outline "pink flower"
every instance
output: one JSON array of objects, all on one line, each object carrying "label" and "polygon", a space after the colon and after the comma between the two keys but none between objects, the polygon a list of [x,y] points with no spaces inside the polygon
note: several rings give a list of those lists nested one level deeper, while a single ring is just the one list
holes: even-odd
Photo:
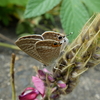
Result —
[{"label": "pink flower", "polygon": [[32,76],[32,81],[34,84],[34,85],[41,95],[44,96],[45,92],[45,88],[44,83],[41,79],[35,76]]},{"label": "pink flower", "polygon": [[38,70],[38,77],[43,80],[47,79],[46,78],[46,73],[41,70]]},{"label": "pink flower", "polygon": [[19,97],[19,100],[38,100],[37,97],[37,96],[41,95],[43,98],[45,94],[45,88],[44,83],[40,78],[33,76],[32,79],[33,84],[34,82],[34,86],[37,88],[30,87],[26,88]]},{"label": "pink flower", "polygon": [[58,87],[62,88],[66,88],[67,86],[63,81],[59,81],[57,82],[58,86]]},{"label": "pink flower", "polygon": [[19,100],[36,100],[36,97],[40,94],[38,90],[32,87],[29,87],[27,88],[23,91],[21,95],[19,95]]},{"label": "pink flower", "polygon": [[[40,96],[43,98],[45,97],[47,93],[46,92],[46,88],[47,84],[46,86],[47,83],[46,83],[48,79],[48,84],[51,84],[55,81],[53,77],[52,73],[51,73],[46,69],[42,69],[44,70],[38,70],[38,75],[34,76],[32,76],[32,81],[34,85],[35,88],[31,87],[26,88],[19,97],[19,100],[38,100],[37,97]],[[56,94],[51,97],[58,97],[58,94]],[[65,84],[59,83],[60,86],[61,84],[61,86]]]},{"label": "pink flower", "polygon": [[46,76],[50,82],[54,82],[55,81],[53,77],[52,73],[51,73],[45,68],[42,70],[38,70],[38,77],[43,80],[46,80]]}]

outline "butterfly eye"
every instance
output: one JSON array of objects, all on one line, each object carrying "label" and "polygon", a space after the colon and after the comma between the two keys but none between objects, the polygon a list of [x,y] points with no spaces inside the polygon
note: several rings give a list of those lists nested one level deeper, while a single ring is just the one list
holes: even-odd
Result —
[{"label": "butterfly eye", "polygon": [[61,35],[60,37],[57,38],[62,39]]}]

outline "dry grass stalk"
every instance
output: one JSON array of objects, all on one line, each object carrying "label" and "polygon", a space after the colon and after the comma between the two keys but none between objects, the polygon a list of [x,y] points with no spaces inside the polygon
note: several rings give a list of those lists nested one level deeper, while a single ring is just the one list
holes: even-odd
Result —
[{"label": "dry grass stalk", "polygon": [[72,42],[72,44],[67,47],[65,52],[63,56],[59,59],[57,64],[55,68],[53,70],[53,74],[56,81],[57,81],[61,80],[65,82],[67,86],[67,88],[62,90],[60,89],[56,90],[61,94],[64,94],[69,93],[74,89],[77,84],[78,77],[84,72],[90,68],[95,66],[99,64],[100,62],[100,14],[95,15],[86,23],[78,37]]}]

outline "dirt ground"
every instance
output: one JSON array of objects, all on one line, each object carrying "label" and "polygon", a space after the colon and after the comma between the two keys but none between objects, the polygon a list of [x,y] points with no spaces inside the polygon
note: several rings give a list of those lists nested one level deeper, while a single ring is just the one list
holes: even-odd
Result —
[{"label": "dirt ground", "polygon": [[[15,80],[17,96],[27,87],[29,87],[33,86],[31,82],[31,78],[34,74],[35,76],[35,70],[34,72],[33,66],[41,66],[41,63],[37,61],[21,51],[13,50],[8,48],[2,47],[0,47],[0,100],[11,100],[11,94],[10,77],[9,70],[10,68],[11,54],[14,53],[16,54],[15,71]],[[62,95],[61,100],[100,100],[100,65],[96,66],[96,67],[89,70],[82,75],[81,76],[79,80],[79,82],[77,86],[72,93],[68,94],[69,95],[63,96]],[[17,38],[18,37],[14,34],[15,30],[15,29],[8,30],[8,29],[0,27],[0,33],[1,33],[6,36],[15,41]],[[6,42],[7,44],[7,41],[5,41],[0,38],[1,43],[2,42]]]}]

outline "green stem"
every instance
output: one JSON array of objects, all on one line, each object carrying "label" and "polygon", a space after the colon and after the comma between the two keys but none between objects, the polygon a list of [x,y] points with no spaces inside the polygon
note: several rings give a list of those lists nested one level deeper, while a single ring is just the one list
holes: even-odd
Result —
[{"label": "green stem", "polygon": [[38,24],[37,26],[36,24],[37,27],[45,31],[49,31],[50,29]]},{"label": "green stem", "polygon": [[17,46],[11,45],[12,44],[2,43],[0,41],[0,46],[1,46],[13,49],[20,50]]},{"label": "green stem", "polygon": [[14,41],[12,40],[0,33],[0,38],[1,38],[14,44]]},{"label": "green stem", "polygon": [[15,59],[15,55],[16,54],[12,53],[11,63],[10,68],[10,76],[11,80],[9,81],[11,81],[12,93],[12,100],[16,100],[16,93],[15,88],[14,75],[14,67]]}]

